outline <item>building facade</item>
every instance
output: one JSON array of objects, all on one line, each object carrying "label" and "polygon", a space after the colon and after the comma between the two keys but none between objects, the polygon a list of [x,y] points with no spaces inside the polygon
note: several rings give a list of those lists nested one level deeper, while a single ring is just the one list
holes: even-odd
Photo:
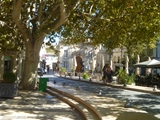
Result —
[{"label": "building facade", "polygon": [[94,72],[101,72],[101,71],[105,64],[110,64],[111,56],[111,52],[106,52],[106,50],[100,45],[97,46],[89,45],[88,42],[82,43],[84,44],[73,45],[69,45],[65,46],[61,41],[58,45],[57,49],[60,51],[59,54],[58,58],[59,68],[65,67],[68,72],[75,70],[77,72],[91,71]]},{"label": "building facade", "polygon": [[39,54],[40,58],[38,66],[40,68],[44,68],[46,70],[48,66],[50,69],[56,68],[55,67],[57,66],[58,56],[56,56],[53,52],[49,52],[45,49],[49,46],[46,46],[44,43],[42,46]]}]

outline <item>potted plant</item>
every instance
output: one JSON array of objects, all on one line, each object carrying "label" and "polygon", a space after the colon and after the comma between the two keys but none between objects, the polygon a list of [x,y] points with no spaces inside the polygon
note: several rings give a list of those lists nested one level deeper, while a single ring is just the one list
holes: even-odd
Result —
[{"label": "potted plant", "polygon": [[88,79],[89,77],[87,73],[83,73],[83,77],[82,75],[83,79]]},{"label": "potted plant", "polygon": [[11,72],[7,72],[5,73],[4,73],[2,82],[0,84],[0,97],[7,98],[15,98],[13,97],[17,94],[18,88],[18,87],[17,83],[15,83],[17,79],[17,77],[15,73]]},{"label": "potted plant", "polygon": [[65,74],[66,72],[66,68],[62,67],[61,70],[61,74]]},{"label": "potted plant", "polygon": [[133,73],[130,77],[122,68],[120,68],[117,76],[118,80],[118,83],[122,84],[126,84],[130,85],[134,83],[135,83],[135,79],[136,75],[134,74]]}]

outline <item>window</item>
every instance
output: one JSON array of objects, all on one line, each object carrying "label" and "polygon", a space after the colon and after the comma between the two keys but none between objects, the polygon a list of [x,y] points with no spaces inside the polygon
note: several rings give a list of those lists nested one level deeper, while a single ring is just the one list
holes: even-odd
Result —
[{"label": "window", "polygon": [[64,50],[64,57],[68,57],[68,50]]},{"label": "window", "polygon": [[68,66],[68,62],[64,61],[64,65],[63,65],[67,70]]},{"label": "window", "polygon": [[148,49],[147,52],[148,52],[148,56],[153,56],[153,49]]}]

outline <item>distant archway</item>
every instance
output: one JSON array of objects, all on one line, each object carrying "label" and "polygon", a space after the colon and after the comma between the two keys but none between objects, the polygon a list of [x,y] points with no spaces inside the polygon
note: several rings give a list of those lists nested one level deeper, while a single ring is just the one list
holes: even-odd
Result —
[{"label": "distant archway", "polygon": [[76,72],[81,72],[82,66],[82,58],[78,56],[77,55],[76,60],[77,63]]}]

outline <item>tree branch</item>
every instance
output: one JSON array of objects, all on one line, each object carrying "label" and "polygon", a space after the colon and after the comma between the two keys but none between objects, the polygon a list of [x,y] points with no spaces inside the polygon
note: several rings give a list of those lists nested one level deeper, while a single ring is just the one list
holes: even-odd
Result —
[{"label": "tree branch", "polygon": [[[21,19],[21,14],[22,4],[22,0],[13,0],[13,8],[12,17],[14,21],[21,33],[24,39],[27,40],[28,36],[29,33],[30,35],[30,32],[25,25],[25,23],[24,25]],[[30,36],[31,38],[31,35]]]},{"label": "tree branch", "polygon": [[[71,5],[68,3],[69,6],[68,9],[64,0],[60,0],[60,2],[58,6],[60,11],[60,16],[57,17],[57,20],[54,21],[47,26],[48,27],[49,25],[51,29],[52,27],[52,31],[53,31],[59,28],[59,27],[67,22],[67,18],[68,18],[71,12],[69,11],[75,10],[73,9],[77,9],[76,8],[80,3],[84,1],[85,0],[77,0],[77,2],[76,2],[72,5]],[[47,34],[51,31],[46,29],[44,29],[46,30],[45,33]],[[48,20],[44,23],[48,22],[49,18]],[[56,9],[54,8],[55,9],[51,11],[53,11]],[[52,16],[51,16],[52,18],[54,17]]]},{"label": "tree branch", "polygon": [[38,11],[38,20],[40,23],[41,25],[42,19],[43,11],[43,7],[46,5],[44,5],[46,1],[44,0],[45,1],[42,0],[40,3]]}]

